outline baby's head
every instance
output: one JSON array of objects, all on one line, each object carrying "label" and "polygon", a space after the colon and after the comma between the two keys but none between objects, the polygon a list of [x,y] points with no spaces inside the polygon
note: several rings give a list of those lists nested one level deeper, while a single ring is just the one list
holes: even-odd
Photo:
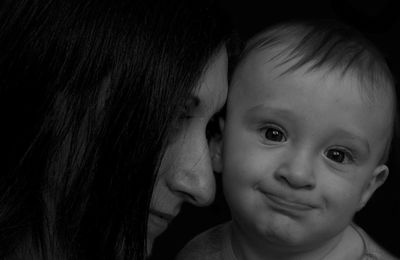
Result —
[{"label": "baby's head", "polygon": [[385,164],[393,133],[396,103],[393,78],[384,60],[374,47],[355,31],[345,26],[331,23],[291,23],[277,26],[261,33],[249,41],[232,78],[225,119],[222,158],[224,192],[235,224],[247,239],[265,248],[266,243],[287,250],[308,250],[338,237],[350,223],[355,213],[363,207],[377,188],[386,180],[389,170]]}]

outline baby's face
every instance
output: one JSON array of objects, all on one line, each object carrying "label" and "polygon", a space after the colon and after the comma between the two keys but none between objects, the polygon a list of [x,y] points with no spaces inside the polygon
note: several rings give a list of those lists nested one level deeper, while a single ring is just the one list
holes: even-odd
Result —
[{"label": "baby's face", "polygon": [[228,99],[227,116],[224,127],[223,170],[225,195],[231,209],[234,221],[256,241],[266,241],[277,246],[285,246],[287,250],[311,247],[336,236],[350,223],[354,213],[363,207],[377,187],[383,183],[388,173],[387,167],[379,163],[387,142],[391,123],[391,105],[385,98],[383,94],[372,99],[359,91],[359,81],[349,73],[342,78],[339,73],[321,71],[307,72],[303,69],[281,75],[290,64],[277,68],[274,61],[267,62],[269,57],[265,51],[253,51],[235,74]]}]

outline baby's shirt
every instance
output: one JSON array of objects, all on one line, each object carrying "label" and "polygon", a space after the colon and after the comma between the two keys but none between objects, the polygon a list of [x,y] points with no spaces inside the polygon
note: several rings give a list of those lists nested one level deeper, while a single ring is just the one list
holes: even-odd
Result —
[{"label": "baby's shirt", "polygon": [[362,239],[364,244],[364,254],[362,258],[360,259],[365,260],[397,260],[400,258],[396,258],[389,253],[384,249],[377,244],[362,228],[354,224],[350,225],[355,229]]},{"label": "baby's shirt", "polygon": [[[230,226],[232,222],[228,222],[216,226],[200,234],[190,241],[179,253],[176,260],[237,260],[233,252],[229,233],[231,229]],[[360,227],[354,224],[350,225],[355,229],[362,239],[364,244],[364,253],[360,260],[399,260],[399,258],[394,257],[381,247]]]}]

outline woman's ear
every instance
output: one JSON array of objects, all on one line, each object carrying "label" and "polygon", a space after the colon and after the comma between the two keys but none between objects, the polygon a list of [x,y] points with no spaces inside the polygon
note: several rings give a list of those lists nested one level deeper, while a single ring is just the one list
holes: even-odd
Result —
[{"label": "woman's ear", "polygon": [[219,130],[218,134],[213,135],[210,139],[209,144],[210,153],[212,166],[214,171],[218,173],[221,173],[223,168],[222,159],[222,155],[223,137],[222,135],[224,127],[224,120],[223,118],[219,118]]},{"label": "woman's ear", "polygon": [[367,203],[375,191],[385,182],[387,178],[389,173],[389,168],[385,165],[380,165],[375,168],[375,169],[369,181],[363,191],[360,202],[358,210],[361,210]]}]

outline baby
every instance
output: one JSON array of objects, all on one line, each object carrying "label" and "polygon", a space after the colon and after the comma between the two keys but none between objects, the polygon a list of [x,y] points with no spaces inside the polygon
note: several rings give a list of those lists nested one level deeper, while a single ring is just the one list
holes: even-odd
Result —
[{"label": "baby", "polygon": [[234,260],[281,259],[396,259],[376,244],[361,228],[352,223],[353,215],[364,207],[376,189],[384,183],[390,171],[385,164],[390,148],[396,114],[396,102],[394,84],[391,74],[384,60],[374,47],[358,33],[344,25],[332,22],[280,24],[252,38],[247,45],[232,78],[226,110],[226,117],[221,122],[223,133],[222,143],[214,143],[215,149],[213,163],[216,171],[222,171],[224,193],[232,214],[232,221],[210,229],[192,240],[178,255],[178,259],[201,260],[218,259]]}]

